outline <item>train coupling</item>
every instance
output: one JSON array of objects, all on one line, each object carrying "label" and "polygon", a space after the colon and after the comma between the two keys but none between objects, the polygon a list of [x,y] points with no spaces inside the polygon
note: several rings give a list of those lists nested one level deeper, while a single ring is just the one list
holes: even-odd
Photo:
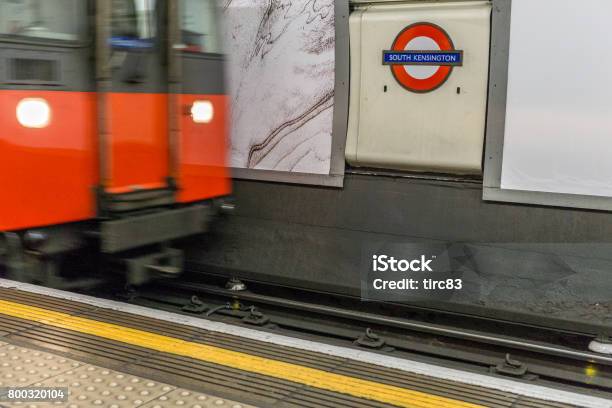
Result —
[{"label": "train coupling", "polygon": [[164,248],[160,250],[125,259],[125,263],[127,268],[127,280],[129,285],[137,286],[145,283],[156,277],[176,277],[183,271],[184,259],[183,251],[175,248]]},{"label": "train coupling", "polygon": [[219,199],[214,201],[214,207],[217,213],[223,215],[233,215],[236,210],[236,205],[235,201],[233,197],[224,197],[226,198]]}]

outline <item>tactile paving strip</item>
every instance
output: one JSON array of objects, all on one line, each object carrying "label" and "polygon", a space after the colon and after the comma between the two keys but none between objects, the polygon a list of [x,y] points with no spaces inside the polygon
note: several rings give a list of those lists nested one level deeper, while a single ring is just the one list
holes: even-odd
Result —
[{"label": "tactile paving strip", "polygon": [[0,387],[24,387],[46,379],[66,371],[77,368],[84,365],[76,361],[44,352],[29,349],[12,345],[7,345],[0,348]]},{"label": "tactile paving strip", "polygon": [[142,408],[163,408],[178,407],[201,408],[246,408],[249,406],[218,398],[180,389],[177,389],[158,398],[143,406]]},{"label": "tactile paving strip", "polygon": [[74,408],[86,406],[91,407],[97,406],[110,408],[137,407],[174,389],[174,387],[126,374],[94,366],[85,366],[75,370],[71,370],[35,385],[42,387],[68,387],[69,395],[67,407]]},{"label": "tactile paving strip", "polygon": [[0,386],[9,387],[59,387],[68,389],[68,401],[54,404],[49,402],[33,403],[2,403],[0,406],[12,407],[43,408],[60,406],[68,408],[102,407],[107,408],[124,408],[128,407],[159,408],[173,407],[200,408],[212,407],[217,408],[254,408],[254,407],[202,393],[177,388],[173,386],[144,378],[92,365],[86,364],[49,353],[11,345],[0,343]]}]

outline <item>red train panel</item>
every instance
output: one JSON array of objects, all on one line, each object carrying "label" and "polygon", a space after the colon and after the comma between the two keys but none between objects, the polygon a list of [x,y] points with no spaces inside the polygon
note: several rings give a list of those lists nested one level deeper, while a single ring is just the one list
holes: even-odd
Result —
[{"label": "red train panel", "polygon": [[180,95],[180,104],[187,113],[196,101],[211,101],[213,109],[211,122],[207,123],[196,123],[190,114],[182,114],[181,125],[181,136],[179,141],[178,158],[179,165],[177,179],[180,188],[178,198],[180,202],[193,202],[230,194],[231,190],[230,173],[228,166],[228,144],[227,137],[228,133],[227,124],[228,98],[224,95]]},{"label": "red train panel", "polygon": [[108,114],[109,137],[107,142],[108,150],[105,155],[110,175],[107,187],[107,193],[122,193],[134,190],[136,188],[147,189],[162,188],[166,186],[166,180],[169,175],[168,128],[168,94],[128,93],[110,93],[107,100]]},{"label": "red train panel", "polygon": [[[0,91],[0,121],[2,128],[0,135],[0,183],[3,187],[0,203],[0,230],[14,230],[86,220],[96,216],[96,207],[94,190],[98,183],[98,167],[96,94],[87,92],[35,91],[5,91]],[[110,94],[110,134],[107,157],[111,175],[109,192],[120,193],[137,186],[144,188],[157,188],[165,186],[168,169],[168,121],[167,110],[168,96],[164,94]],[[179,186],[178,201],[184,203],[204,200],[229,194],[231,190],[230,174],[227,165],[227,97],[223,95],[180,95],[180,106],[189,110],[195,101],[211,101],[215,113],[210,123],[196,123],[190,115],[181,115],[181,135],[179,140],[177,180]],[[16,114],[17,105],[25,98],[43,98],[51,107],[51,120],[47,127],[39,129],[23,127],[18,121]]]},{"label": "red train panel", "polygon": [[[0,203],[0,230],[14,230],[44,225],[57,224],[87,219],[96,216],[94,188],[97,184],[96,113],[96,98],[94,93],[78,92],[16,90],[1,90],[0,95],[0,184],[1,188]],[[27,128],[21,125],[17,118],[17,105],[25,98],[42,98],[47,101],[51,111],[49,125],[44,128]]]}]

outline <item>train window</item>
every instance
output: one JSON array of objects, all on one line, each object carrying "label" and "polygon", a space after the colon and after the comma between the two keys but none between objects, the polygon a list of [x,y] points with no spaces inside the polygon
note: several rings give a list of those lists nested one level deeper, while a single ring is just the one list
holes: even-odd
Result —
[{"label": "train window", "polygon": [[83,39],[87,32],[87,2],[82,0],[0,0],[0,36],[21,37],[42,40],[52,40],[75,41]]},{"label": "train window", "polygon": [[217,11],[216,0],[181,0],[181,19],[182,47],[184,52],[205,53],[221,53],[221,47],[217,24]]},{"label": "train window", "polygon": [[113,0],[112,5],[112,44],[114,47],[127,48],[147,48],[153,46],[153,40],[156,36],[157,29],[156,16],[156,0]]}]

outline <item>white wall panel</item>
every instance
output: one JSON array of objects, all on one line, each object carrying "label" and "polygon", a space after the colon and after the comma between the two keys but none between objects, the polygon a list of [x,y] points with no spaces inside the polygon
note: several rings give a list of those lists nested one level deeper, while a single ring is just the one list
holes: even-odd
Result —
[{"label": "white wall panel", "polygon": [[[490,34],[491,4],[484,1],[452,2],[387,3],[365,7],[353,13],[350,20],[351,34],[351,102],[346,154],[348,163],[356,166],[430,172],[465,174],[481,174],[483,142],[485,131]],[[456,50],[463,52],[463,64],[453,68],[449,76],[438,88],[425,93],[407,91],[394,76],[390,67],[381,62],[382,51],[391,49],[396,38],[408,27],[423,22],[436,25],[448,35]],[[402,68],[418,79],[425,79],[440,71],[440,66],[406,66]],[[407,48],[414,50],[441,49],[432,38],[420,36],[409,42]]]},{"label": "white wall panel", "polygon": [[610,31],[612,14],[612,0],[513,0],[511,31],[507,105],[501,185],[503,189],[601,196],[612,197],[612,53],[612,35]]}]

